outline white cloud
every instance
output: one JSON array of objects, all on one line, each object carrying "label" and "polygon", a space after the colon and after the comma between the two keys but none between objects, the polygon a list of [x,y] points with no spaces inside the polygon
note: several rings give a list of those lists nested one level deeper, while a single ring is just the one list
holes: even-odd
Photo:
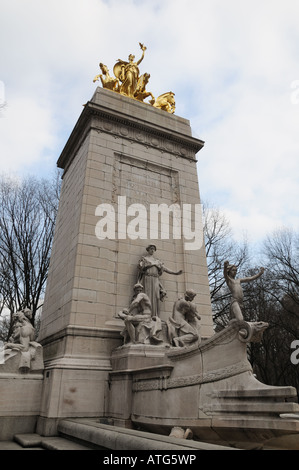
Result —
[{"label": "white cloud", "polygon": [[267,234],[282,226],[280,219],[268,215],[258,210],[252,210],[248,209],[242,213],[239,211],[221,208],[227,219],[234,228],[234,237],[237,241],[241,241],[247,238],[249,243],[259,240],[263,240]]},{"label": "white cloud", "polygon": [[299,78],[299,32],[298,27],[299,5],[297,0],[270,0],[243,2],[236,0],[142,0],[51,0],[50,2],[11,0],[1,4],[0,39],[3,46],[0,78],[5,86],[7,106],[0,118],[0,171],[12,168],[21,172],[31,169],[36,172],[53,167],[86,101],[90,99],[95,89],[92,79],[99,71],[98,63],[103,60],[111,71],[117,58],[126,59],[131,52],[138,58],[140,53],[138,42],[143,42],[148,48],[139,70],[151,73],[148,89],[156,95],[171,90],[176,93],[176,114],[190,119],[194,135],[206,141],[205,147],[198,155],[199,180],[202,197],[226,209],[230,215],[233,227],[238,232],[240,225],[257,237],[276,224],[297,224],[299,185],[298,140],[299,106],[295,98],[299,96],[294,85]]},{"label": "white cloud", "polygon": [[35,101],[25,96],[15,96],[3,110],[0,119],[1,134],[0,149],[0,163],[2,172],[18,172],[20,167],[25,169],[31,165],[37,165],[36,170],[37,174],[39,165],[44,165],[44,170],[52,164],[48,161],[48,157],[55,148],[55,135],[47,108],[41,106]]}]

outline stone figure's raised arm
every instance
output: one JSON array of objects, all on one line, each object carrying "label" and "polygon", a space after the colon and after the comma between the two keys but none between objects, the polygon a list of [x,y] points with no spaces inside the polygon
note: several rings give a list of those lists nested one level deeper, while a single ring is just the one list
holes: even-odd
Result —
[{"label": "stone figure's raised arm", "polygon": [[255,275],[240,279],[240,282],[248,282],[258,279],[264,272],[264,267],[261,267],[259,272],[256,274]]},{"label": "stone figure's raised arm", "polygon": [[228,279],[228,273],[229,261],[225,261],[224,264],[223,274],[226,281],[227,283]]}]

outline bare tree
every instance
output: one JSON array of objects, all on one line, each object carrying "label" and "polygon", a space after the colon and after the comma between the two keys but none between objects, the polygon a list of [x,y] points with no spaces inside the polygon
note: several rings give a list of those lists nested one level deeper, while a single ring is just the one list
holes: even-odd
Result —
[{"label": "bare tree", "polygon": [[33,313],[32,322],[34,323],[37,310],[41,307],[48,271],[55,221],[58,205],[58,196],[60,183],[56,175],[53,180],[43,180],[30,177],[20,181],[5,177],[0,178],[0,312],[9,312],[11,319],[14,312],[26,307],[31,309]]},{"label": "bare tree", "polygon": [[291,385],[295,387],[299,390],[299,379],[296,367],[291,360],[291,345],[294,340],[298,338],[298,322],[292,314],[284,308],[274,292],[272,296],[273,283],[277,285],[272,272],[267,268],[263,276],[253,283],[246,286],[246,292],[247,300],[245,306],[244,316],[247,321],[263,321],[269,324],[263,335],[263,340],[259,343],[250,343],[248,349],[249,359],[259,380],[267,384],[284,386]]},{"label": "bare tree", "polygon": [[[286,229],[276,231],[272,234],[267,236],[264,242],[264,258],[262,264],[266,267],[264,275],[253,283],[244,284],[244,320],[249,321],[263,321],[269,324],[263,335],[261,343],[251,343],[248,347],[248,353],[249,359],[259,380],[267,384],[284,386],[292,385],[299,390],[299,379],[295,364],[291,360],[292,349],[291,345],[293,341],[299,338],[299,310],[298,295],[299,291],[298,260],[298,235],[292,231]],[[247,270],[247,275],[253,275],[257,270]]]},{"label": "bare tree", "polygon": [[284,228],[276,231],[267,237],[264,244],[264,252],[267,260],[268,268],[271,271],[273,280],[271,287],[271,294],[276,300],[280,302],[284,309],[294,316],[298,324],[299,318],[299,234],[292,230]]},{"label": "bare tree", "polygon": [[255,275],[261,264],[266,268],[264,275],[253,283],[245,283],[243,287],[244,297],[244,306],[242,311],[245,320],[250,322],[261,321],[267,322],[269,326],[264,333],[262,343],[251,343],[248,347],[248,356],[258,379],[264,383],[278,386],[293,385],[299,392],[299,385],[298,366],[291,361],[292,350],[291,345],[293,341],[299,339],[299,234],[289,229],[278,230],[266,237],[263,246],[264,255],[260,265],[249,269],[249,248],[246,241],[240,244],[234,241],[230,223],[219,209],[204,206],[204,231],[210,289],[214,322],[216,330],[224,327],[229,322],[230,295],[223,276],[223,264],[227,260],[238,267],[239,276],[246,277]]},{"label": "bare tree", "polygon": [[240,269],[244,268],[249,259],[249,252],[246,240],[241,243],[236,242],[233,237],[232,229],[229,222],[225,216],[218,208],[208,207],[204,204],[203,207],[204,227],[205,247],[207,260],[210,291],[214,320],[215,324],[221,327],[227,323],[229,311],[229,300],[230,294],[227,288],[223,274],[223,268],[225,260],[229,260]]}]

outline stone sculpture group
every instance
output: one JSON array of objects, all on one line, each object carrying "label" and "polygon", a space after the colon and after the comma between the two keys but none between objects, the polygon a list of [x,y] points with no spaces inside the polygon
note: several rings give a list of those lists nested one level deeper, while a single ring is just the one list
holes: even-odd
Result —
[{"label": "stone sculpture group", "polygon": [[[175,271],[171,270],[160,260],[154,256],[157,249],[155,245],[151,244],[146,249],[147,253],[139,260],[137,268],[137,283],[133,286],[134,293],[129,307],[122,310],[117,316],[124,321],[124,328],[121,334],[123,338],[124,345],[141,344],[147,344],[160,345],[166,342],[168,346],[177,347],[186,347],[201,342],[200,325],[201,318],[194,301],[196,294],[192,289],[187,289],[183,296],[179,296],[174,303],[172,312],[165,323],[165,332],[160,316],[160,304],[166,297],[167,293],[160,279],[164,272],[176,276],[183,274],[183,270]],[[43,369],[42,346],[35,341],[35,330],[31,323],[32,313],[28,308],[15,312],[12,334],[4,346],[4,356],[5,362],[18,355],[18,369],[22,372],[26,371]],[[230,309],[231,321],[244,321],[242,312],[243,304],[243,291],[240,283],[255,280],[263,274],[264,268],[260,269],[259,273],[251,277],[236,279],[237,268],[226,261],[224,265],[224,278],[232,295]]]},{"label": "stone sculpture group", "polygon": [[[168,295],[161,282],[160,278],[164,272],[174,275],[181,275],[183,270],[173,271],[166,267],[163,262],[154,256],[157,249],[155,245],[151,244],[146,248],[147,254],[142,256],[138,264],[138,271],[137,282],[134,287],[134,295],[129,307],[122,310],[118,315],[124,322],[125,327],[121,334],[124,338],[124,344],[160,344],[165,341],[165,337],[160,316],[160,303]],[[174,302],[172,313],[166,321],[166,340],[172,347],[186,347],[192,344],[201,342],[200,323],[201,318],[194,302],[196,294],[192,289],[187,289],[185,293]],[[243,322],[244,318],[242,313],[243,303],[243,291],[240,283],[253,281],[261,276],[264,272],[264,267],[255,275],[251,277],[236,279],[237,267],[226,261],[224,265],[224,278],[231,293],[230,316],[231,321]]]}]

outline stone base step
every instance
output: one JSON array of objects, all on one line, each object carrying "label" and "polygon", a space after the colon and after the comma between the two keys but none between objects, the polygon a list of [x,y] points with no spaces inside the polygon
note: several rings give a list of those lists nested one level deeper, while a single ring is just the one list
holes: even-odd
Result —
[{"label": "stone base step", "polygon": [[225,400],[225,401],[218,403],[205,406],[202,410],[206,413],[248,413],[252,415],[257,414],[261,414],[266,416],[273,415],[278,415],[288,413],[299,413],[299,406],[297,403],[289,402],[264,402],[262,401],[258,402],[242,400]]},{"label": "stone base step", "polygon": [[[0,451],[8,450],[9,451],[16,451],[20,450],[24,451],[29,450],[29,451],[36,450],[42,450],[40,451],[46,450],[41,447],[23,447],[22,445],[15,441],[9,440],[3,440],[5,441],[0,441]],[[16,463],[15,460],[15,455],[14,458],[14,463]],[[31,456],[30,452],[29,453]]]},{"label": "stone base step", "polygon": [[222,398],[252,399],[272,400],[289,401],[297,402],[297,392],[294,387],[286,386],[285,387],[279,386],[265,386],[255,389],[241,389],[233,390],[235,389],[225,390],[221,390],[217,391],[217,397]]},{"label": "stone base step", "polygon": [[42,439],[42,443],[41,444],[43,448],[50,450],[81,450],[79,451],[86,450],[92,450],[91,448],[66,438],[58,437],[48,437]]},{"label": "stone base step", "polygon": [[42,438],[39,434],[31,433],[25,433],[23,434],[18,434],[14,435],[14,441],[21,445],[22,447],[27,448],[37,447],[41,447],[41,444]]},{"label": "stone base step", "polygon": [[49,437],[45,437],[35,433],[15,434],[14,441],[6,442],[0,442],[0,450],[62,450],[66,451],[73,450],[102,450],[107,451],[140,450],[184,450],[188,451],[201,450],[236,450],[226,446],[201,442],[158,434],[103,424],[100,423],[98,419],[78,418],[61,420],[58,427],[58,436]]},{"label": "stone base step", "polygon": [[191,451],[198,450],[231,450],[233,449],[224,445],[211,444],[190,439],[185,439],[131,429],[108,425],[100,423],[99,419],[85,418],[72,418],[60,420],[58,427],[58,431],[61,436],[77,439],[80,438],[82,442],[85,441],[104,450],[115,450],[119,451],[128,450],[156,451],[161,450],[187,450]]},{"label": "stone base step", "polygon": [[83,445],[79,443],[66,438],[57,436],[53,437],[44,437],[34,433],[32,434],[18,434],[14,436],[14,441],[19,444],[22,448],[26,449],[30,449],[37,448],[51,450],[93,450],[86,445]]}]

